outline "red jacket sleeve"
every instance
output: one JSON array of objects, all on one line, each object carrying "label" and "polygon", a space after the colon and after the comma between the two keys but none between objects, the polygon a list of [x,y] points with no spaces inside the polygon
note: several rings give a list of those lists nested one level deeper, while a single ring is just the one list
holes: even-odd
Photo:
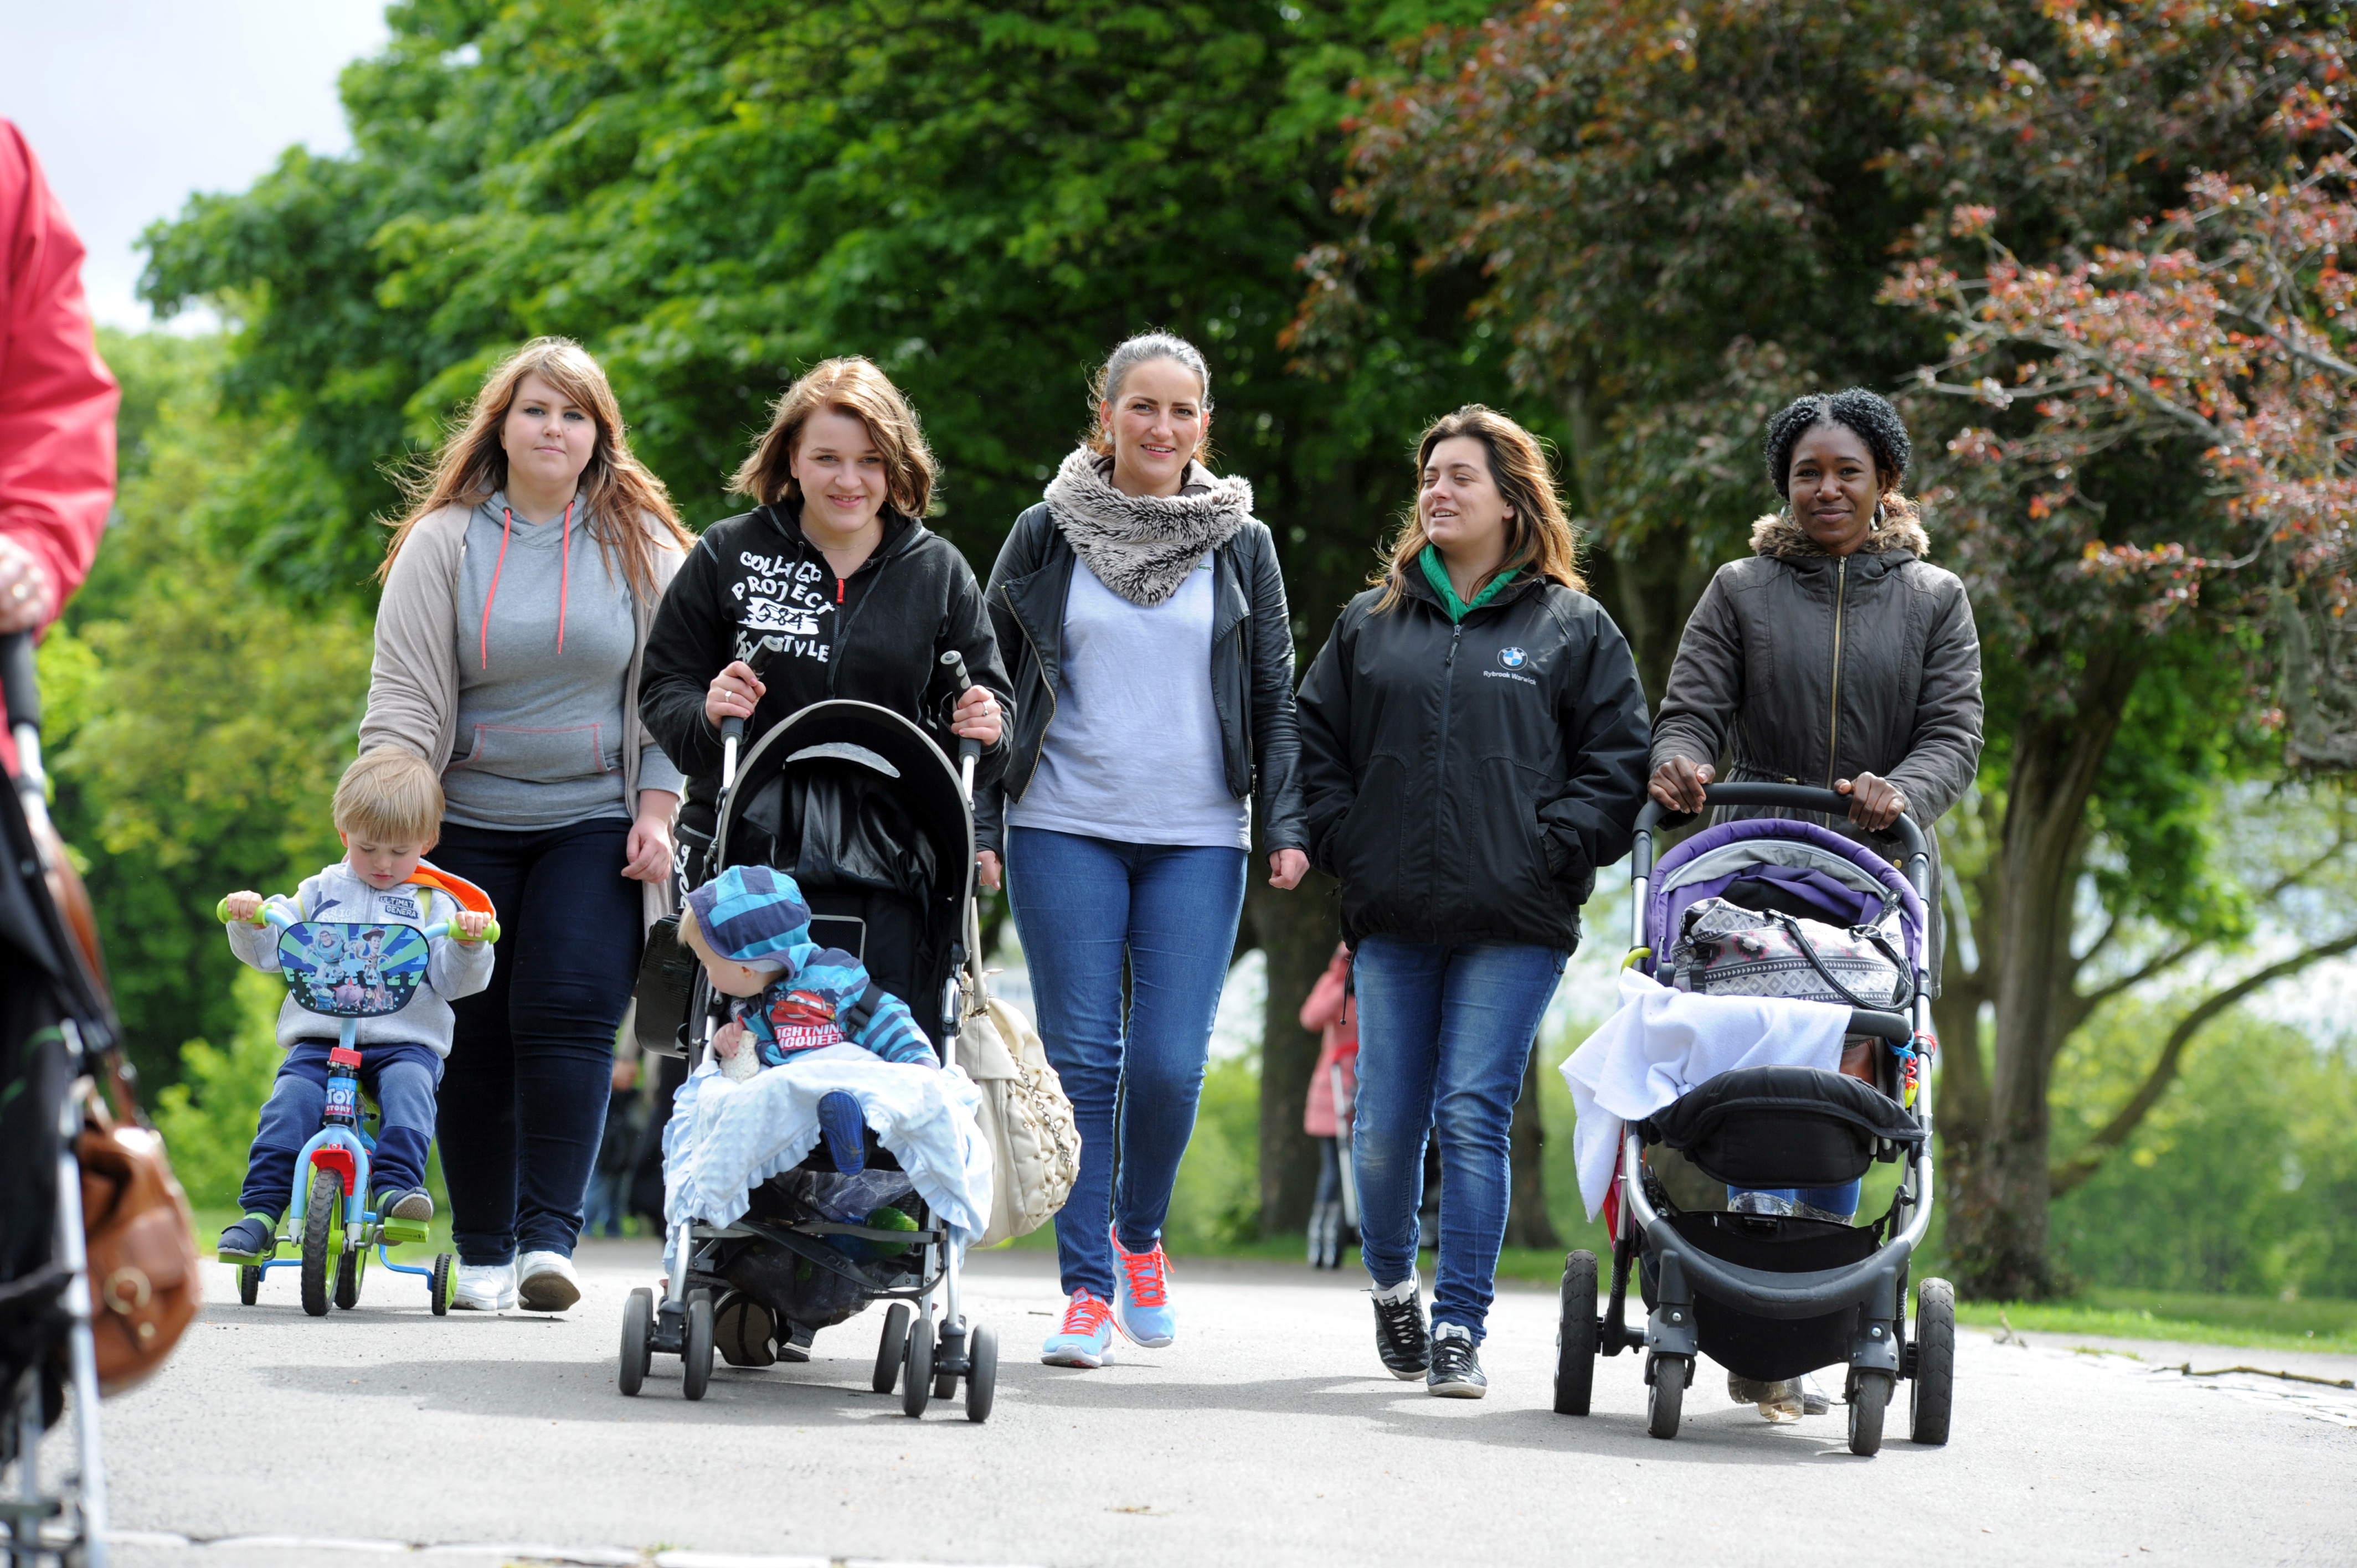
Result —
[{"label": "red jacket sleeve", "polygon": [[112,503],[115,478],[114,419],[119,395],[116,383],[98,354],[80,274],[84,249],[53,195],[28,145],[13,124],[0,119],[0,532],[33,552],[48,566],[60,607],[88,575]]}]

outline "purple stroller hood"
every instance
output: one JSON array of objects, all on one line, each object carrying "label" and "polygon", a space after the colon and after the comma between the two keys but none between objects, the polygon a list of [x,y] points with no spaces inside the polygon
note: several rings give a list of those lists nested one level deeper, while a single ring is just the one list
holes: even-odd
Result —
[{"label": "purple stroller hood", "polygon": [[[1758,817],[1736,820],[1707,827],[1681,842],[1660,859],[1649,886],[1645,927],[1647,943],[1653,950],[1641,964],[1649,975],[1666,953],[1668,939],[1686,908],[1705,897],[1717,895],[1743,871],[1671,887],[1675,872],[1701,856],[1744,841],[1770,840],[1803,843],[1835,855],[1876,878],[1898,900],[1902,934],[1909,959],[1920,971],[1923,963],[1926,914],[1922,901],[1900,870],[1864,843],[1812,822],[1790,818]],[[1839,897],[1861,897],[1824,873],[1799,873],[1800,877],[1815,876],[1828,886],[1817,897],[1826,902],[1828,922],[1854,923],[1839,914]]]}]

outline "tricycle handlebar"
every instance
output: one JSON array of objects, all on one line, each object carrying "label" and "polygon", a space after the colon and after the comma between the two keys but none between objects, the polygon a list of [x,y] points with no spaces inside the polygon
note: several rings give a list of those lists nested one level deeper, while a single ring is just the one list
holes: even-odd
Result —
[{"label": "tricycle handlebar", "polygon": [[[284,910],[265,903],[249,923],[257,925],[267,924],[282,931],[299,922]],[[435,922],[420,929],[421,937],[430,941],[450,934],[451,925],[447,920]],[[481,936],[476,940],[496,943],[500,935],[500,925],[495,919],[488,923]],[[229,924],[231,918],[227,910],[227,900],[224,897],[216,906],[216,918]]]}]

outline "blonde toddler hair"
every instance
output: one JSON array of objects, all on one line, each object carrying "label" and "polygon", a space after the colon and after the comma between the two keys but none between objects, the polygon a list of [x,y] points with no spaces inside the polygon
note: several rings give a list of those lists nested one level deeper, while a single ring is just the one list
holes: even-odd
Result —
[{"label": "blonde toddler hair", "polygon": [[342,775],[333,799],[333,820],[339,832],[382,843],[436,843],[444,811],[444,793],[436,772],[424,759],[398,746],[383,746],[361,755]]}]

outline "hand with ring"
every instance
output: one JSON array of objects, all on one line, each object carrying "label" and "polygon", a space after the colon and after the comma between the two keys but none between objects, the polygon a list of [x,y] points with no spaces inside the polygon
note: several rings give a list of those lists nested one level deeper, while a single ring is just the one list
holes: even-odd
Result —
[{"label": "hand with ring", "polygon": [[716,729],[731,718],[748,720],[761,698],[766,694],[766,686],[744,661],[730,662],[712,682],[707,693],[705,709],[707,718]]},{"label": "hand with ring", "polygon": [[1000,707],[992,693],[981,686],[970,687],[960,698],[952,714],[952,733],[961,737],[977,740],[986,746],[996,744],[1002,729]]}]

